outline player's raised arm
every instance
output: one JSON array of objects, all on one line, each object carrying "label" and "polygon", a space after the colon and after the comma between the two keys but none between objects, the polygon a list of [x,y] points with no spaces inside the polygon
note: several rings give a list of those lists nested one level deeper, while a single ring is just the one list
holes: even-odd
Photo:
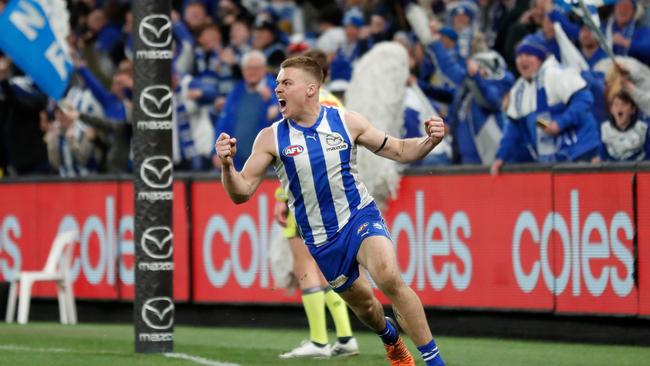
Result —
[{"label": "player's raised arm", "polygon": [[220,134],[215,144],[215,149],[222,164],[221,180],[229,196],[235,204],[247,202],[254,193],[263,179],[267,169],[274,159],[273,150],[274,147],[273,132],[271,128],[264,128],[258,135],[253,145],[252,152],[240,173],[235,169],[232,158],[236,152],[236,139],[224,133]]},{"label": "player's raised arm", "polygon": [[416,138],[402,139],[390,136],[374,127],[365,117],[360,114],[352,112],[346,112],[346,122],[352,133],[356,138],[357,143],[365,147],[376,154],[389,159],[402,163],[407,163],[421,159],[427,155],[443,138],[445,133],[445,128],[443,120],[438,117],[432,117],[424,122],[427,135],[422,137]]}]

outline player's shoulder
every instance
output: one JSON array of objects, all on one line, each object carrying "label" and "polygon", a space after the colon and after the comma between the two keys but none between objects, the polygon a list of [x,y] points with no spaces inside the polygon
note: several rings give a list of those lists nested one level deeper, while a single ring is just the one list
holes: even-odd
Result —
[{"label": "player's shoulder", "polygon": [[369,123],[368,119],[360,113],[348,110],[340,111],[340,112],[348,128],[352,128],[354,129],[359,128],[364,129]]},{"label": "player's shoulder", "polygon": [[275,151],[275,138],[274,129],[273,125],[261,129],[258,134],[255,143],[256,147],[262,150],[271,151],[271,152]]},{"label": "player's shoulder", "polygon": [[339,110],[340,115],[351,137],[354,141],[361,134],[368,129],[371,125],[367,118],[360,113],[348,110]]}]

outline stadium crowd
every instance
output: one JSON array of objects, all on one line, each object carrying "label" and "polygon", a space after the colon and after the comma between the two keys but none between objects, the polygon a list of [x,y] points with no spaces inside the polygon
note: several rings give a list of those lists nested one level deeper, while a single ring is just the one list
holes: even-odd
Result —
[{"label": "stadium crowd", "polygon": [[[173,121],[174,162],[178,170],[207,171],[220,168],[212,146],[221,131],[238,138],[237,169],[246,159],[258,130],[280,118],[274,87],[279,64],[287,57],[316,48],[327,53],[331,75],[325,87],[345,100],[345,91],[352,80],[356,62],[379,42],[395,40],[407,48],[411,75],[407,83],[422,94],[405,93],[403,137],[423,135],[422,124],[431,108],[444,117],[449,128],[448,149],[435,149],[426,164],[488,164],[496,174],[505,162],[635,161],[650,158],[648,122],[650,111],[650,10],[646,12],[648,0],[589,0],[589,15],[563,0],[318,0],[240,0],[173,0],[173,86],[175,93]],[[61,105],[50,100],[4,55],[0,55],[0,167],[3,175],[56,174],[66,177],[131,171],[131,102],[133,82],[133,17],[128,0],[72,0],[68,2],[70,30],[69,41],[76,73]],[[420,4],[427,23],[417,22],[412,3]],[[602,39],[589,27],[589,20],[600,24]],[[617,56],[612,62],[602,43]]]}]

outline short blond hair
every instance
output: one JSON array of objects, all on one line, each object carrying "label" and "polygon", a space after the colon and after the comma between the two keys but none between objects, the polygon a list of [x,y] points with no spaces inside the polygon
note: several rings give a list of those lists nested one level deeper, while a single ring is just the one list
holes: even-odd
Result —
[{"label": "short blond hair", "polygon": [[297,56],[291,57],[282,62],[283,63],[279,66],[283,69],[288,68],[295,68],[300,69],[306,72],[312,76],[313,76],[320,86],[323,80],[323,70],[321,66],[317,61],[310,57],[305,56],[301,56]]}]

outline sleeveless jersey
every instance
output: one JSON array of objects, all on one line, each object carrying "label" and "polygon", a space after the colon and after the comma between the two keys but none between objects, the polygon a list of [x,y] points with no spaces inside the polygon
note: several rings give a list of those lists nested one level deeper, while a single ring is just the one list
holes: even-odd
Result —
[{"label": "sleeveless jersey", "polygon": [[283,188],[288,194],[288,204],[295,217],[305,243],[319,246],[334,238],[355,213],[373,201],[366,188],[359,180],[356,165],[356,146],[344,122],[343,113],[338,108],[321,106],[320,114],[315,124],[308,128],[300,126],[292,120],[284,119],[272,124],[276,143],[276,151],[279,157],[274,163],[274,168]]}]

